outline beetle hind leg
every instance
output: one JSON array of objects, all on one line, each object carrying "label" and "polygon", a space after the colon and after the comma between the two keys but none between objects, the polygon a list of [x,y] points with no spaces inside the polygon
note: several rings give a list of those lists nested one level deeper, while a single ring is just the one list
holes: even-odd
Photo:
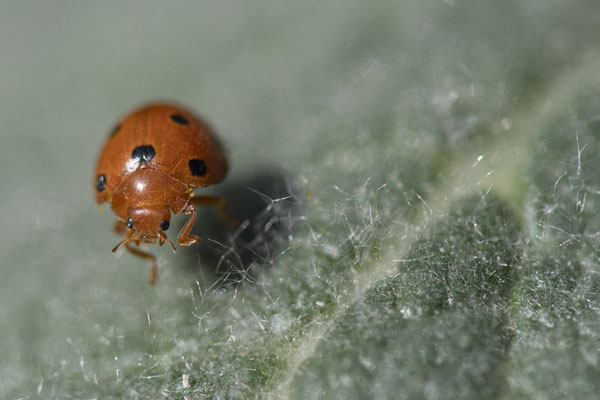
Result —
[{"label": "beetle hind leg", "polygon": [[215,205],[217,206],[217,215],[219,218],[235,228],[239,227],[243,221],[239,219],[228,214],[226,210],[226,205],[227,203],[225,198],[214,196],[194,196],[190,201],[192,204],[200,206]]}]

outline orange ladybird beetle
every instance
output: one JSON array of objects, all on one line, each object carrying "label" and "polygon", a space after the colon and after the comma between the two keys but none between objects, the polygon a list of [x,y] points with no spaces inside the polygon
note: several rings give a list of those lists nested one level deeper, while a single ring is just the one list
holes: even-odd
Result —
[{"label": "orange ladybird beetle", "polygon": [[170,224],[171,214],[189,214],[190,218],[180,231],[176,241],[181,245],[188,246],[200,241],[200,237],[190,234],[196,218],[196,205],[219,205],[219,214],[224,214],[225,200],[219,197],[194,195],[193,188],[205,187],[221,182],[227,174],[227,161],[223,150],[211,129],[199,118],[186,109],[168,104],[150,104],[133,112],[113,128],[101,152],[95,172],[94,181],[97,204],[108,202],[118,219],[114,229],[125,236],[113,249],[114,253],[122,245],[134,255],[147,259],[151,264],[150,283],[154,285],[157,275],[156,256],[132,246],[133,241],[138,246],[143,242],[163,244],[167,241],[176,252],[175,247],[166,234]]}]

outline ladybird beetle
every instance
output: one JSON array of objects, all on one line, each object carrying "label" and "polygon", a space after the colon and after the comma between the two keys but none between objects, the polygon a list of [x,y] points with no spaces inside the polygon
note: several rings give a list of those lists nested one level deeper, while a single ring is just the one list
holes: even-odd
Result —
[{"label": "ladybird beetle", "polygon": [[122,245],[134,255],[147,259],[151,263],[150,284],[154,283],[157,276],[156,258],[151,254],[131,245],[134,241],[138,247],[142,242],[154,243],[158,240],[161,247],[166,241],[176,252],[176,248],[165,233],[170,226],[171,213],[178,214],[182,213],[191,215],[177,237],[178,245],[189,246],[201,240],[190,233],[196,218],[196,205],[219,205],[219,214],[224,215],[225,200],[219,197],[194,195],[193,188],[206,187],[220,182],[225,178],[227,171],[226,157],[215,135],[203,121],[186,109],[168,104],[151,104],[134,111],[113,128],[100,154],[94,177],[97,204],[108,202],[118,219],[114,230],[124,235],[124,239],[113,248],[114,253]]}]

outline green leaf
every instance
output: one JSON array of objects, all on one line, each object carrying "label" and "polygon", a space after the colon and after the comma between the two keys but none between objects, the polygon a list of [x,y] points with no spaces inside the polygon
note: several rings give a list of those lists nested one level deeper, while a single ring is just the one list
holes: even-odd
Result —
[{"label": "green leaf", "polygon": [[600,305],[600,273],[598,244],[600,221],[598,217],[600,178],[595,172],[600,168],[600,124],[598,118],[600,103],[600,86],[596,85],[576,90],[568,99],[569,107],[550,121],[534,141],[529,171],[532,184],[528,206],[531,211],[529,217],[530,233],[527,239],[526,261],[516,290],[513,317],[514,328],[518,334],[511,353],[511,359],[507,370],[513,397],[538,397],[541,392],[548,398],[595,398],[600,388],[597,378],[599,373],[600,323],[598,312]]},{"label": "green leaf", "polygon": [[490,195],[482,196],[475,195],[467,198],[444,218],[429,225],[408,253],[407,259],[400,262],[395,274],[376,283],[346,311],[340,315],[317,345],[313,354],[303,362],[292,382],[292,398],[445,398],[449,393],[458,398],[494,398],[504,387],[503,365],[512,341],[507,308],[521,258],[515,217],[502,202]]},{"label": "green leaf", "polygon": [[[0,147],[0,203],[5,227],[0,247],[0,398],[263,399],[345,398],[595,399],[600,388],[600,287],[598,279],[600,224],[600,102],[599,11],[595,0],[507,0],[275,2],[260,0],[251,2],[127,2],[7,4],[0,15],[0,78],[3,143]],[[161,275],[155,288],[147,284],[147,263],[128,254],[109,252],[119,239],[111,234],[112,212],[95,213],[91,175],[99,147],[116,119],[133,106],[159,98],[177,101],[201,112],[216,128],[229,151],[232,172],[222,186],[206,190],[227,197],[230,213],[247,221],[236,232],[202,209],[195,228],[204,242],[173,255],[155,245]],[[176,216],[169,235],[184,223]]]}]

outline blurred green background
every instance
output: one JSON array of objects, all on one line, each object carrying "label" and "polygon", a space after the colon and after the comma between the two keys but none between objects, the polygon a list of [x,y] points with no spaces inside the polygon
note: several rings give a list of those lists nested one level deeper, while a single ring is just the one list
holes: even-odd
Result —
[{"label": "blurred green background", "polygon": [[[0,398],[15,398],[412,398],[596,398],[600,384],[600,303],[598,217],[600,129],[600,7],[592,0],[261,1],[28,1],[0,1],[0,212],[5,225],[0,242]],[[127,254],[109,252],[119,239],[111,230],[115,218],[107,207],[100,214],[93,200],[93,173],[99,149],[114,123],[131,109],[154,100],[175,101],[199,112],[215,127],[228,150],[232,173],[224,183],[205,192],[227,196],[230,212],[248,220],[244,230],[233,231],[214,218],[212,210],[202,210],[196,227],[204,243],[173,255],[167,248],[151,247],[159,257],[160,275],[156,287],[149,286],[147,264]]]}]

